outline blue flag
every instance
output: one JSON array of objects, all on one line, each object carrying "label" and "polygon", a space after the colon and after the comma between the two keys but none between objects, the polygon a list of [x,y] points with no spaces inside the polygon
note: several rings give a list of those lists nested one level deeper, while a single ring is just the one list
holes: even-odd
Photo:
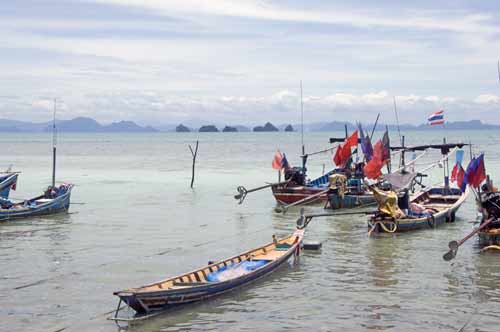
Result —
[{"label": "blue flag", "polygon": [[283,155],[281,163],[282,168],[286,170],[290,168],[290,166],[286,158],[286,156],[283,152]]},{"label": "blue flag", "polygon": [[360,136],[360,142],[362,151],[365,156],[367,161],[371,160],[371,159],[373,155],[373,148],[369,137],[368,134],[365,135],[362,128],[361,123],[358,123],[358,128]]}]

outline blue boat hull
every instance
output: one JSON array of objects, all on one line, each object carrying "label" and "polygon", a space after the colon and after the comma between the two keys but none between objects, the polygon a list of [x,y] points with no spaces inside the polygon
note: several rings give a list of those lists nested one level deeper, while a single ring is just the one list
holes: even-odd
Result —
[{"label": "blue boat hull", "polygon": [[35,216],[46,215],[53,214],[66,211],[69,209],[72,186],[70,185],[68,190],[63,194],[52,199],[44,201],[43,197],[39,197],[27,200],[25,205],[21,208],[0,209],[0,221],[5,221],[11,219],[27,218]]},{"label": "blue boat hull", "polygon": [[372,194],[346,194],[342,197],[337,194],[329,194],[328,198],[329,206],[332,209],[353,208],[373,204],[376,202]]}]

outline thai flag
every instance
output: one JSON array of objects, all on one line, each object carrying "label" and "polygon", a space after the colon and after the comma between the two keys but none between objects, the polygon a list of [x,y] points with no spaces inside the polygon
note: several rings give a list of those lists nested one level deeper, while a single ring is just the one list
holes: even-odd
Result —
[{"label": "thai flag", "polygon": [[440,125],[444,124],[444,110],[440,110],[431,114],[428,118],[428,123],[431,125]]}]

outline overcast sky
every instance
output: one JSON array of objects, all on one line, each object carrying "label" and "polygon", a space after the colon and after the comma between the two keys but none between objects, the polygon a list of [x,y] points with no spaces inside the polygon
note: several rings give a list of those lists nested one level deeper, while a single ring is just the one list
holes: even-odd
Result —
[{"label": "overcast sky", "polygon": [[486,122],[500,123],[500,88],[496,64],[500,56],[500,3],[496,1],[419,1],[410,6],[400,1],[375,1],[369,6],[366,1],[344,1],[188,0],[50,0],[2,1],[0,8],[0,118],[36,121],[49,121],[52,98],[60,99],[58,118],[65,119],[81,116],[90,116],[104,123],[116,120],[132,120],[142,124],[197,124],[201,123],[256,124],[268,120],[277,123],[297,123],[300,119],[300,79],[303,83],[305,122],[357,120],[373,122],[378,112],[382,113],[382,122],[394,123],[393,96],[397,101],[400,123],[423,123],[431,112],[444,108],[448,120],[480,119]]}]

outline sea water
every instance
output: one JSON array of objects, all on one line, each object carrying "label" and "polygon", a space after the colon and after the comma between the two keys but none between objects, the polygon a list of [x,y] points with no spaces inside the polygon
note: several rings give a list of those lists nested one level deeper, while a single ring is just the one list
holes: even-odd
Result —
[{"label": "sea water", "polygon": [[[57,181],[75,183],[70,213],[0,223],[0,331],[117,331],[117,325],[105,319],[118,301],[111,292],[149,283],[195,269],[213,261],[226,258],[272,241],[272,234],[282,237],[293,233],[299,209],[290,209],[285,215],[274,212],[275,202],[269,189],[251,193],[240,206],[234,198],[237,186],[243,185],[248,189],[278,180],[277,172],[270,167],[276,149],[285,152],[291,165],[300,165],[300,133],[225,133],[77,134],[61,133],[58,138]],[[498,331],[500,308],[500,253],[480,253],[475,238],[465,243],[451,263],[442,259],[449,241],[461,238],[472,229],[476,216],[475,201],[470,197],[458,213],[456,222],[440,228],[372,238],[368,237],[365,214],[313,219],[306,231],[306,239],[322,241],[321,252],[304,252],[295,266],[288,265],[253,285],[206,302],[176,310],[129,328],[135,331],[241,331],[245,330],[276,331],[292,330],[297,331],[457,331],[465,326],[464,331]],[[38,195],[51,183],[51,134],[1,133],[0,169],[11,165],[21,172],[17,189],[10,196],[21,199]],[[485,152],[486,170],[500,186],[500,134],[496,131],[434,131],[405,132],[406,144],[441,143],[444,134],[448,141],[474,142],[473,153]],[[309,177],[318,176],[332,167],[332,152],[308,158]],[[305,134],[306,151],[311,152],[329,147],[328,138],[342,133]],[[194,188],[190,189],[192,159],[188,144],[200,143],[196,166]],[[434,150],[418,160],[416,168],[423,168],[441,156]],[[435,167],[425,181],[429,185],[442,181],[443,168]],[[324,212],[320,205],[305,208],[308,213]],[[399,140],[398,134],[392,134],[393,145]]]}]

